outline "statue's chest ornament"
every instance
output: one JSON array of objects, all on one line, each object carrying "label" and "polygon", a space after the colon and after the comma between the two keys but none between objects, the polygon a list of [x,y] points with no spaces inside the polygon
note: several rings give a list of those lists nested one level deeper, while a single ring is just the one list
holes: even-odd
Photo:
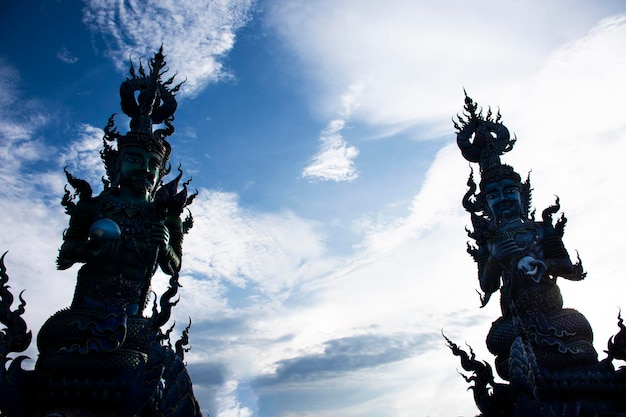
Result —
[{"label": "statue's chest ornament", "polygon": [[500,237],[507,239],[512,239],[517,245],[523,251],[527,253],[532,251],[538,244],[541,239],[540,235],[536,227],[523,227],[515,229],[504,230],[499,233]]},{"label": "statue's chest ornament", "polygon": [[145,240],[149,238],[150,224],[149,220],[156,220],[154,209],[151,204],[139,204],[128,202],[111,200],[107,199],[102,204],[98,213],[99,217],[106,217],[115,221],[119,226],[122,233],[122,240],[135,242]]}]

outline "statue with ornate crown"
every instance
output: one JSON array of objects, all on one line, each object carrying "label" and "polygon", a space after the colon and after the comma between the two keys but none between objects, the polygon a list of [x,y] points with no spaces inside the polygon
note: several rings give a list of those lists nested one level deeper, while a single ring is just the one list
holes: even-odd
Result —
[{"label": "statue with ornate crown", "polygon": [[499,290],[502,315],[492,325],[486,340],[487,347],[494,356],[497,374],[507,383],[496,383],[490,365],[476,360],[473,353],[468,354],[447,338],[449,346],[456,355],[460,356],[463,368],[475,374],[466,380],[475,382],[472,388],[477,406],[485,416],[617,416],[626,414],[626,369],[615,370],[611,360],[626,358],[626,329],[619,318],[620,332],[609,342],[607,359],[599,361],[593,342],[592,328],[586,318],[576,310],[563,307],[563,299],[557,283],[557,277],[580,282],[586,276],[580,260],[573,264],[562,240],[566,218],[562,215],[555,222],[552,217],[560,209],[559,200],[543,211],[541,220],[536,220],[531,207],[531,189],[529,177],[524,182],[511,166],[501,163],[500,157],[512,149],[516,140],[500,120],[500,113],[494,116],[490,109],[485,117],[474,101],[466,95],[464,113],[454,124],[457,131],[457,143],[465,159],[479,166],[480,180],[478,187],[471,172],[468,182],[469,189],[463,199],[463,206],[470,213],[473,229],[467,233],[475,243],[467,248],[477,265],[479,285],[484,294],[481,298],[482,307],[488,303],[493,293]]},{"label": "statue with ornate crown", "polygon": [[[11,417],[33,416],[52,417],[132,417],[165,416],[190,417],[201,416],[183,360],[188,340],[188,327],[173,349],[169,340],[170,329],[164,334],[161,329],[169,319],[178,287],[178,275],[181,265],[183,236],[192,225],[191,214],[182,220],[183,212],[196,196],[187,194],[187,182],[179,192],[178,185],[182,172],[171,182],[163,185],[163,179],[170,171],[169,160],[171,148],[166,138],[174,132],[172,122],[177,103],[174,95],[181,85],[172,86],[174,77],[164,81],[165,63],[162,47],[149,62],[149,74],[140,66],[137,75],[131,61],[130,77],[122,83],[120,90],[122,111],[130,117],[130,131],[123,135],[117,132],[112,115],[105,129],[104,144],[101,154],[107,173],[102,193],[93,197],[90,185],[66,172],[69,184],[76,190],[72,195],[67,189],[62,203],[71,218],[57,258],[57,267],[63,270],[80,263],[74,296],[70,307],[53,314],[42,327],[37,338],[39,355],[33,371],[22,370],[20,364],[24,357],[15,358],[7,369],[8,353],[27,349],[31,337],[21,316],[25,302],[13,311],[9,308],[13,299],[6,284],[8,277],[2,264],[1,310],[0,321],[7,326],[2,334],[0,358],[0,415]],[[143,316],[151,298],[151,280],[158,267],[170,277],[170,288],[160,298],[160,310],[155,299],[149,316]],[[153,131],[154,124],[166,127]]]}]

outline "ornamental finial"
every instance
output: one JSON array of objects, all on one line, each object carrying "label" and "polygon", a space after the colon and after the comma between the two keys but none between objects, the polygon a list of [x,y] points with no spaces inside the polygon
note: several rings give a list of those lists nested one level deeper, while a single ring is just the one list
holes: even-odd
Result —
[{"label": "ornamental finial", "polygon": [[478,163],[480,167],[480,172],[482,173],[501,165],[500,156],[512,149],[516,141],[516,138],[511,138],[508,130],[505,125],[500,122],[501,116],[499,109],[494,120],[491,108],[489,108],[486,116],[483,116],[482,111],[474,101],[467,94],[464,89],[465,97],[464,113],[461,116],[457,115],[458,123],[453,120],[454,126],[457,131],[457,143],[465,159],[471,162]]},{"label": "ornamental finial", "polygon": [[[175,131],[172,123],[177,106],[175,93],[181,88],[182,82],[172,87],[175,75],[165,81],[161,78],[167,71],[165,58],[162,45],[159,50],[148,62],[149,73],[147,75],[141,62],[137,74],[132,59],[130,63],[129,77],[120,86],[121,109],[130,119],[130,130],[124,135],[119,134],[114,127],[112,117],[105,129],[105,139],[110,142],[116,140],[119,149],[126,146],[135,146],[158,153],[167,160],[172,149],[165,139]],[[165,128],[153,130],[153,125],[165,124]]]}]

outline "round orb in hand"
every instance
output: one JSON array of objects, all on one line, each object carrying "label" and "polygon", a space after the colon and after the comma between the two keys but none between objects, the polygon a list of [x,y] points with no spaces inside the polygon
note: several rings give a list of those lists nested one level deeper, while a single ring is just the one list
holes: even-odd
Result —
[{"label": "round orb in hand", "polygon": [[96,221],[91,225],[89,232],[89,238],[94,241],[98,242],[102,242],[110,240],[118,239],[121,235],[121,231],[117,223],[110,219],[104,218]]}]

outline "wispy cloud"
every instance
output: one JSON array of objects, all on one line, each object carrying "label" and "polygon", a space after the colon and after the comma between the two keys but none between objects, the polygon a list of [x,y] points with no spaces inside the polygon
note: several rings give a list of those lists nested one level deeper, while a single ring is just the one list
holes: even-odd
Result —
[{"label": "wispy cloud", "polygon": [[105,177],[106,173],[99,151],[102,149],[104,133],[102,129],[89,125],[83,124],[78,127],[77,135],[77,139],[69,143],[60,155],[59,165],[67,167],[70,173],[75,176],[89,181],[94,186],[101,185],[101,180]]},{"label": "wispy cloud", "polygon": [[[20,89],[20,76],[18,71],[9,64],[0,61],[0,88],[3,92],[0,99],[0,193],[0,229],[4,231],[0,236],[0,252],[9,251],[5,259],[11,280],[11,288],[16,291],[27,290],[24,294],[28,306],[25,317],[31,328],[37,329],[50,314],[50,308],[61,308],[65,302],[64,287],[73,285],[74,278],[60,276],[54,268],[58,244],[66,219],[60,206],[55,206],[51,198],[60,196],[62,191],[62,177],[59,173],[47,172],[46,168],[58,150],[41,139],[41,132],[49,122],[41,103],[34,99],[24,97]],[[34,358],[36,354],[34,345],[25,353]]]},{"label": "wispy cloud", "polygon": [[97,34],[102,35],[109,49],[106,53],[111,56],[120,71],[126,71],[129,57],[149,59],[162,44],[164,46],[167,63],[178,71],[182,79],[186,79],[182,94],[196,95],[207,83],[232,76],[220,61],[234,47],[237,30],[248,22],[255,0],[200,1],[190,0],[171,2],[150,1],[140,2],[111,2],[99,0],[88,0],[84,9],[83,21]]},{"label": "wispy cloud", "polygon": [[62,46],[57,52],[57,58],[63,62],[67,63],[68,64],[72,64],[77,63],[78,59],[72,52],[68,50],[66,46]]},{"label": "wispy cloud", "polygon": [[341,133],[354,110],[358,105],[363,88],[362,84],[352,84],[347,92],[341,96],[341,106],[336,119],[332,120],[322,132],[319,139],[321,143],[319,152],[313,157],[311,163],[303,169],[302,177],[312,181],[351,181],[359,177],[354,161],[359,154],[359,150],[353,146],[349,146]]},{"label": "wispy cloud", "polygon": [[[49,119],[42,104],[31,98],[25,98],[19,88],[20,82],[20,74],[13,66],[0,59],[0,88],[3,92],[0,98],[0,181],[3,185],[0,189],[0,195],[12,195],[21,188],[17,185],[24,181],[27,172],[21,171],[29,164],[48,160],[55,149],[37,136],[37,132],[48,124]],[[27,185],[31,181],[26,181]]]},{"label": "wispy cloud", "polygon": [[[382,137],[385,127],[390,135],[403,128],[420,123],[437,122],[431,133],[438,136],[447,131],[449,116],[458,110],[452,105],[464,86],[473,91],[479,91],[489,99],[524,92],[529,75],[540,71],[547,56],[565,40],[581,36],[605,13],[603,5],[573,8],[564,1],[507,5],[483,1],[473,3],[471,7],[461,0],[448,1],[445,8],[424,0],[393,0],[387,8],[374,1],[362,1],[357,8],[352,0],[319,0],[311,8],[306,0],[278,0],[268,5],[268,22],[294,54],[294,66],[315,84],[310,99],[319,108],[342,94],[345,86],[356,80],[367,79],[369,84],[361,97],[359,107],[352,116],[353,122],[378,128]],[[527,22],[533,22],[534,30],[528,30]]]},{"label": "wispy cloud", "polygon": [[223,384],[223,386],[218,390],[216,403],[217,407],[216,414],[220,417],[250,417],[254,415],[253,411],[249,408],[241,403],[239,393],[238,395],[239,382],[235,380],[229,380]]},{"label": "wispy cloud", "polygon": [[194,213],[195,224],[185,243],[189,249],[184,265],[186,270],[197,276],[212,277],[226,282],[240,288],[255,286],[263,294],[276,296],[282,291],[295,285],[310,274],[310,261],[325,256],[322,231],[318,230],[316,223],[302,219],[290,211],[275,213],[260,213],[241,206],[237,200],[237,196],[231,193],[203,189],[191,208]]}]

